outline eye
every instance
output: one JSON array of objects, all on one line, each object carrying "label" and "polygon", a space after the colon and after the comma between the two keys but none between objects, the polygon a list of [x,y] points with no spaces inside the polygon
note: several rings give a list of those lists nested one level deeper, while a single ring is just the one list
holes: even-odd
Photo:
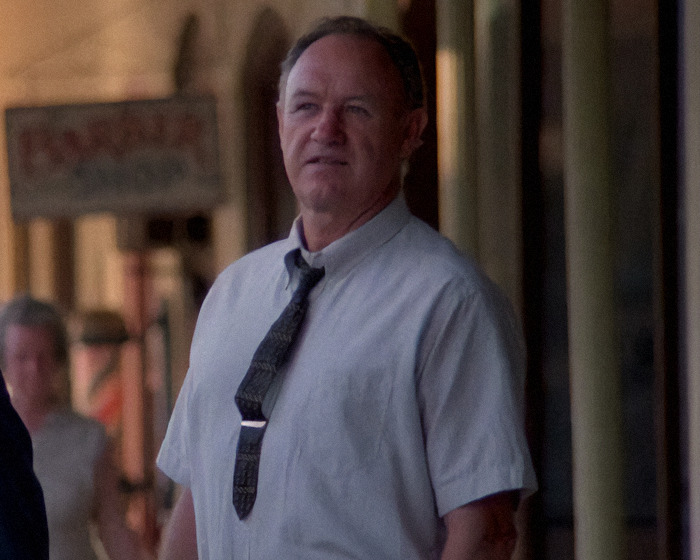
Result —
[{"label": "eye", "polygon": [[298,104],[293,107],[293,112],[306,112],[315,110],[318,106],[314,103],[310,102],[303,102]]},{"label": "eye", "polygon": [[350,105],[345,109],[351,114],[360,116],[369,117],[371,113],[364,107],[359,105]]}]

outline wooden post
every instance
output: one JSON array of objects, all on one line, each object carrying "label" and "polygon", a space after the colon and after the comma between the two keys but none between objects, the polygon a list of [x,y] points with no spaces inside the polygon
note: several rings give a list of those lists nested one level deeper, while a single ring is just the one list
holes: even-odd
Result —
[{"label": "wooden post", "polygon": [[147,259],[144,251],[129,251],[124,256],[124,319],[130,339],[124,346],[122,356],[123,408],[122,463],[126,477],[137,486],[131,500],[128,514],[130,523],[140,532],[145,544],[153,550],[157,541],[157,531],[154,492],[154,471],[155,455],[153,437],[153,409],[152,394],[148,381],[148,368],[145,337],[149,322],[148,314]]}]

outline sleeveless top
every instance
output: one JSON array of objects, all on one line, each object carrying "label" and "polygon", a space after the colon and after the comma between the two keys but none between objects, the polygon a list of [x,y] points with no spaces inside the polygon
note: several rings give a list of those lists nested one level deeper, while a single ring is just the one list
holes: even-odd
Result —
[{"label": "sleeveless top", "polygon": [[94,467],[105,449],[108,438],[100,422],[80,416],[70,410],[50,413],[41,429],[32,435],[35,471],[43,489],[49,530],[50,560],[96,560],[97,556],[92,546],[89,527],[94,505]]}]

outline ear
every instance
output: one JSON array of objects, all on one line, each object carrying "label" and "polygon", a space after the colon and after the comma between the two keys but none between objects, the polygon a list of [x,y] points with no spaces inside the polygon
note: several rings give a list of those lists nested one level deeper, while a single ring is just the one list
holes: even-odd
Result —
[{"label": "ear", "polygon": [[276,104],[276,109],[278,124],[278,130],[279,138],[282,139],[283,127],[283,112],[282,101],[278,100]]},{"label": "ear", "polygon": [[401,159],[408,159],[412,154],[422,143],[421,136],[427,124],[428,117],[426,108],[422,107],[410,111],[405,118],[405,133],[401,148]]}]

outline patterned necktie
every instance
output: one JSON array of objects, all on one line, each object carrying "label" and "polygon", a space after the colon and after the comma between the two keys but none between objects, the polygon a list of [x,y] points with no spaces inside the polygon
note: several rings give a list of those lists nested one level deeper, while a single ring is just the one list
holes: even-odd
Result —
[{"label": "patterned necktie", "polygon": [[276,375],[289,357],[291,348],[298,333],[308,306],[308,296],[311,290],[325,274],[324,268],[310,268],[297,249],[295,256],[295,264],[301,271],[299,284],[292,296],[291,300],[258,346],[248,370],[236,393],[235,400],[241,414],[242,420],[236,456],[233,485],[233,504],[239,519],[245,518],[252,509],[256,498],[258,471],[262,442],[268,421],[262,410],[262,404],[266,394]]}]

